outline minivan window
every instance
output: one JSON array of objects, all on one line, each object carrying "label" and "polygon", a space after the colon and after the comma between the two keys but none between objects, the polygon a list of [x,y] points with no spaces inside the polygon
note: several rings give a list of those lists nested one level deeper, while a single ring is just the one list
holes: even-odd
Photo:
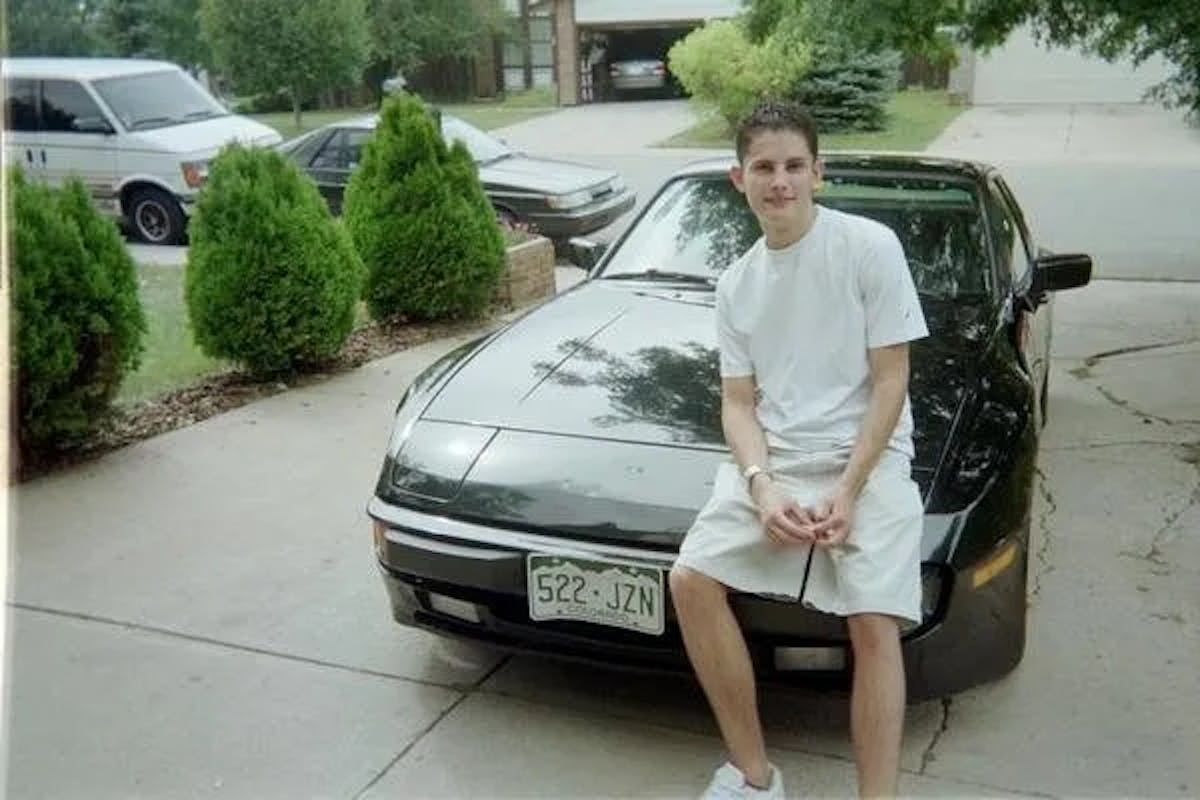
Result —
[{"label": "minivan window", "polygon": [[96,121],[105,119],[99,107],[82,85],[75,81],[57,80],[45,80],[43,84],[41,118],[43,131],[52,132],[76,132],[80,130],[79,121],[84,120]]},{"label": "minivan window", "polygon": [[38,125],[37,116],[37,81],[25,79],[13,79],[7,81],[5,107],[5,128],[10,131],[32,132],[37,130]]},{"label": "minivan window", "polygon": [[147,130],[192,122],[219,116],[226,116],[230,113],[198,85],[176,69],[150,73],[102,79],[93,82],[93,86],[125,128],[131,131]]}]

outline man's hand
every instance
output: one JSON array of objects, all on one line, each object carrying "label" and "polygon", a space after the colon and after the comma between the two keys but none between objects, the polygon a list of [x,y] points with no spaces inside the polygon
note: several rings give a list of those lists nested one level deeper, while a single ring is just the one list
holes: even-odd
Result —
[{"label": "man's hand", "polygon": [[760,511],[760,517],[766,536],[779,545],[813,544],[814,540],[812,525],[816,520],[812,509],[800,505],[793,499],[775,486],[768,476],[763,475],[754,480],[751,489],[751,494]]},{"label": "man's hand", "polygon": [[851,491],[838,486],[830,496],[817,507],[814,513],[814,524],[810,527],[816,545],[822,547],[832,547],[844,544],[852,528],[855,496]]}]

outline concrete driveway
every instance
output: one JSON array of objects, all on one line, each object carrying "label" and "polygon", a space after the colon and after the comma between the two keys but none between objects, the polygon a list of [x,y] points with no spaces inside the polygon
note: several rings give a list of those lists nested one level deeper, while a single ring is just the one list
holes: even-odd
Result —
[{"label": "concrete driveway", "polygon": [[[374,483],[396,398],[413,375],[458,341],[442,341],[407,351],[319,385],[298,389],[125,449],[90,465],[16,487],[10,597],[5,796],[16,798],[686,797],[695,795],[722,754],[701,696],[691,682],[510,657],[393,625],[374,566],[363,507]],[[1043,441],[1031,579],[1031,634],[1025,662],[1004,681],[909,709],[901,788],[914,796],[1198,796],[1200,616],[1200,283],[1103,281],[1059,298],[1048,426]],[[844,697],[772,691],[763,699],[770,741],[794,795],[843,796],[853,793]],[[1155,205],[1130,204],[1125,222],[1153,239],[1164,211]],[[1061,218],[1034,222],[1061,237]],[[1088,227],[1084,250],[1108,233]],[[1075,165],[1049,161],[1042,169],[1069,170]],[[658,153],[621,156],[653,162]]]}]

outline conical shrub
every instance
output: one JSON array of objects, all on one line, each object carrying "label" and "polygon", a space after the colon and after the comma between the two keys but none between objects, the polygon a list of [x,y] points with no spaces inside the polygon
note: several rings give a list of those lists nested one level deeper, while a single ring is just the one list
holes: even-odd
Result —
[{"label": "conical shrub", "polygon": [[356,306],[361,294],[363,266],[344,227],[331,216],[315,185],[290,161],[274,151],[231,145],[211,165],[208,183],[202,191],[189,229],[191,242],[184,290],[195,342],[207,355],[236,361],[257,374],[293,370],[336,355],[353,328]]},{"label": "conical shrub", "polygon": [[409,94],[386,99],[376,128],[345,192],[344,218],[367,270],[365,297],[370,312],[377,320],[398,315],[410,320],[474,317],[485,311],[504,267],[505,245],[492,208],[480,184],[476,166],[461,142],[447,148],[435,121],[421,101]]},{"label": "conical shrub", "polygon": [[61,191],[27,182],[17,170],[9,174],[13,227],[12,273],[15,323],[11,349],[19,447],[23,457],[80,442],[109,410],[124,375],[138,366],[146,323],[138,295],[136,268],[115,224],[96,212],[82,183],[71,179]]}]

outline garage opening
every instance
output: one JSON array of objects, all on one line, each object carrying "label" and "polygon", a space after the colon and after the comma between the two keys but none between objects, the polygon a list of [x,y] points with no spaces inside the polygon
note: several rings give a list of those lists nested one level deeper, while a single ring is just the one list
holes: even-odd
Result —
[{"label": "garage opening", "polygon": [[667,55],[671,47],[697,27],[698,23],[681,23],[671,25],[624,28],[594,27],[580,29],[580,96],[581,102],[599,102],[684,96],[684,90],[668,67]]}]

